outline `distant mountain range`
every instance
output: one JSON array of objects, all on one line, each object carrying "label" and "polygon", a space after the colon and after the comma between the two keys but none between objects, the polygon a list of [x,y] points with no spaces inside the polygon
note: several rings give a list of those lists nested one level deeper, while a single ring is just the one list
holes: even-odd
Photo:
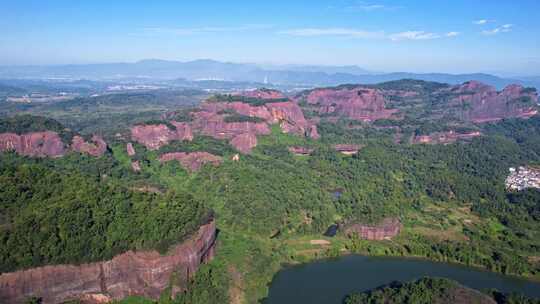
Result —
[{"label": "distant mountain range", "polygon": [[540,77],[527,77],[512,79],[482,73],[464,74],[429,73],[423,74],[401,72],[397,73],[377,73],[368,71],[356,66],[327,66],[305,65],[266,66],[254,64],[231,63],[208,60],[198,60],[185,62],[158,60],[152,59],[131,63],[82,64],[70,65],[32,66],[0,66],[0,78],[7,79],[78,79],[101,80],[135,80],[142,82],[182,79],[191,81],[206,80],[214,80],[240,82],[265,83],[277,85],[296,86],[329,86],[347,83],[355,83],[370,84],[402,79],[414,79],[455,84],[461,83],[471,80],[477,80],[501,88],[509,84],[515,83],[540,88]]}]

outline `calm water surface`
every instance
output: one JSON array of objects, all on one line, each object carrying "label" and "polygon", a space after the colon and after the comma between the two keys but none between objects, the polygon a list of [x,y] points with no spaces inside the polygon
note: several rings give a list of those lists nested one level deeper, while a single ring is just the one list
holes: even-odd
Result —
[{"label": "calm water surface", "polygon": [[374,257],[352,255],[336,259],[319,261],[303,265],[295,266],[284,269],[276,275],[271,284],[268,298],[262,303],[267,304],[295,304],[304,303],[315,304],[320,303],[329,304],[333,303],[341,304],[344,296],[352,292],[372,289],[394,281],[408,281],[427,276],[442,277],[452,279],[466,286],[477,289],[484,289],[493,288],[506,292],[516,291],[532,297],[540,298],[540,283],[530,281],[458,265],[432,262],[423,260],[402,258]]}]

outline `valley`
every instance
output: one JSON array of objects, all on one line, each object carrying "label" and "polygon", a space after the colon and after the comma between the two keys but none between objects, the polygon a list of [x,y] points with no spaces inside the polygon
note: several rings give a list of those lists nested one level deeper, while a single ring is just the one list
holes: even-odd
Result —
[{"label": "valley", "polygon": [[[226,92],[213,95],[196,91],[156,91],[80,98],[11,111],[0,122],[1,177],[3,186],[0,238],[5,243],[1,252],[0,299],[35,296],[55,303],[45,285],[19,293],[25,272],[68,265],[109,263],[133,250],[136,254],[158,250],[166,258],[177,244],[184,244],[211,215],[218,230],[212,253],[180,280],[173,280],[170,272],[164,272],[155,288],[153,275],[126,270],[120,284],[138,281],[148,282],[148,289],[135,285],[117,293],[107,285],[107,277],[90,289],[66,287],[61,300],[111,297],[124,303],[158,302],[191,303],[256,303],[266,296],[273,277],[284,264],[296,264],[347,254],[379,256],[420,257],[435,261],[458,263],[539,281],[540,269],[538,262],[540,216],[539,193],[535,188],[507,192],[505,183],[510,167],[535,166],[540,162],[540,120],[536,114],[538,98],[535,90],[513,85],[501,91],[474,81],[453,85],[413,80],[405,80],[373,85],[347,85],[296,92],[280,92],[272,89]],[[322,236],[332,226],[337,228],[335,236]]]}]

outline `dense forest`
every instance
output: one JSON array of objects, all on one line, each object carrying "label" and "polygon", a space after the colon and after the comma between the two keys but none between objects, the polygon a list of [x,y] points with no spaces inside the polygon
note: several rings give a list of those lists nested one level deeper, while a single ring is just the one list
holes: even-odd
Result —
[{"label": "dense forest", "polygon": [[[437,122],[407,116],[402,120],[367,124],[342,120],[335,122],[322,121],[319,125],[320,140],[285,134],[275,124],[270,135],[258,137],[258,145],[250,155],[241,155],[239,162],[231,159],[237,152],[225,141],[197,135],[192,142],[172,142],[156,151],[150,151],[135,143],[136,156],[128,156],[125,148],[126,140],[112,135],[134,122],[163,121],[163,113],[187,120],[185,108],[151,110],[141,102],[134,105],[135,113],[101,114],[92,118],[84,118],[86,110],[78,111],[85,104],[78,100],[69,105],[77,108],[76,115],[62,107],[51,117],[60,117],[74,130],[88,134],[97,128],[88,126],[94,118],[109,117],[102,127],[107,129],[110,151],[98,159],[72,153],[60,159],[29,159],[9,153],[0,154],[0,241],[0,271],[9,271],[38,265],[102,260],[129,249],[156,248],[163,251],[189,234],[213,212],[220,230],[216,258],[197,272],[188,289],[173,303],[224,303],[237,298],[246,303],[257,302],[266,295],[269,283],[283,263],[300,263],[316,258],[339,255],[343,252],[376,255],[414,256],[481,267],[494,271],[534,278],[540,278],[540,191],[507,192],[504,183],[509,167],[540,163],[540,118],[504,120],[496,123],[460,126],[468,130],[480,130],[484,135],[469,141],[443,145],[412,145],[406,140],[396,141],[396,129],[387,127],[399,127],[402,138],[444,130]],[[347,222],[376,223],[387,217],[398,217],[404,226],[402,233],[391,241],[371,241],[349,238],[340,232],[334,239],[322,235],[330,225]],[[162,153],[204,151],[224,157],[219,167],[205,166],[198,172],[190,173],[177,162],[160,163],[159,157]],[[20,116],[0,126],[5,131],[37,130],[47,128],[65,133],[66,127],[30,117]],[[338,154],[331,146],[340,143],[354,143],[363,147],[356,156]],[[287,150],[291,146],[310,147],[314,152],[308,156],[294,155]],[[412,82],[420,93],[437,89],[437,84]],[[310,245],[309,240],[323,238],[333,245],[326,247]],[[131,171],[131,161],[139,161],[142,171],[138,173]],[[152,302],[140,298],[128,298],[124,303],[141,303]],[[245,117],[230,113],[229,121],[244,121]],[[237,96],[221,95],[218,100],[236,101]],[[113,105],[106,97],[100,107]],[[149,193],[136,190],[142,188],[158,189]],[[171,303],[165,293],[161,303]],[[125,120],[116,121],[122,115],[129,115]]]},{"label": "dense forest", "polygon": [[427,277],[416,281],[403,283],[397,282],[363,293],[355,293],[347,296],[344,301],[344,304],[414,304],[424,304],[439,303],[443,304],[464,303],[491,303],[495,302],[498,304],[535,304],[540,303],[540,300],[531,299],[515,294],[505,294],[494,291],[487,291],[484,293],[467,288],[454,281],[438,278],[431,278]]},{"label": "dense forest", "polygon": [[78,263],[109,259],[115,255],[131,249],[157,249],[162,252],[166,251],[170,245],[175,244],[194,231],[211,216],[209,209],[188,194],[171,191],[164,194],[144,193],[131,190],[112,177],[97,176],[75,170],[57,170],[40,161],[29,161],[10,153],[1,156],[0,179],[2,186],[0,190],[0,239],[3,245],[0,249],[0,272],[10,271],[47,264]]}]

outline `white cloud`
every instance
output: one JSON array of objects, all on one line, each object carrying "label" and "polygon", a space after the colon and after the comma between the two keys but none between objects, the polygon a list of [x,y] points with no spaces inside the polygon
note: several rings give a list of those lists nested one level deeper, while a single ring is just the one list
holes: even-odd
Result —
[{"label": "white cloud", "polygon": [[348,8],[346,9],[355,10],[372,11],[376,10],[385,9],[386,7],[386,6],[378,4],[360,4],[358,5],[346,7]]},{"label": "white cloud", "polygon": [[280,34],[295,36],[311,37],[316,36],[342,36],[358,38],[384,38],[384,32],[378,32],[359,30],[355,29],[339,28],[301,28],[297,29],[286,30],[278,32]]},{"label": "white cloud", "polygon": [[472,23],[479,25],[484,25],[488,23],[490,21],[486,19],[479,19],[481,20],[477,20]]},{"label": "white cloud", "polygon": [[402,7],[398,6],[391,6],[385,5],[378,3],[373,3],[362,1],[357,1],[345,7],[344,9],[348,11],[362,11],[369,12],[379,10],[392,10],[397,9]]},{"label": "white cloud", "polygon": [[407,31],[391,34],[387,34],[383,31],[369,31],[347,28],[299,28],[297,29],[292,29],[280,31],[277,34],[286,35],[304,37],[332,36],[339,37],[359,38],[364,39],[386,39],[394,41],[417,40],[428,40],[446,37],[455,37],[461,34],[454,31],[442,34],[423,31]]},{"label": "white cloud", "polygon": [[441,35],[434,33],[422,31],[406,31],[404,32],[396,33],[389,36],[389,37],[392,41],[411,40],[429,40],[434,39],[441,38]]},{"label": "white cloud", "polygon": [[501,33],[507,33],[512,31],[513,24],[505,24],[503,25],[490,30],[485,30],[481,32],[482,34],[487,35],[495,35]]},{"label": "white cloud", "polygon": [[209,27],[187,28],[179,28],[157,27],[149,27],[143,29],[143,34],[150,35],[166,34],[182,36],[187,35],[192,35],[210,33],[218,33],[237,32],[241,32],[245,31],[267,29],[273,27],[269,25],[257,24],[251,24],[249,25],[245,25],[230,27]]}]

